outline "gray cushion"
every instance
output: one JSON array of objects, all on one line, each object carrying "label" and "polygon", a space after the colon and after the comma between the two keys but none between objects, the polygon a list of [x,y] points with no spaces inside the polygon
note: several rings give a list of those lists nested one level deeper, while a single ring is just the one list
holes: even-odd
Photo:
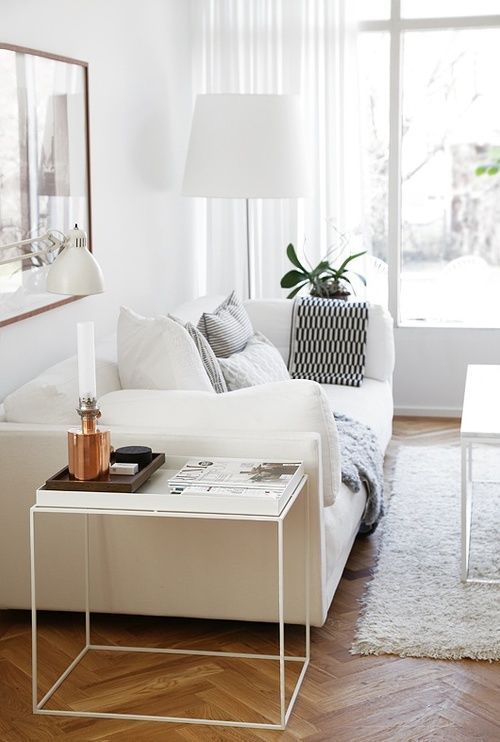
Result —
[{"label": "gray cushion", "polygon": [[214,389],[218,393],[223,393],[228,391],[227,386],[218,361],[209,343],[202,333],[189,322],[184,327],[193,340],[198,350],[205,369]]},{"label": "gray cushion", "polygon": [[229,297],[212,313],[204,313],[198,323],[198,328],[208,341],[217,358],[227,358],[233,354],[242,351],[253,334],[253,329],[247,313],[243,306],[233,291]]}]

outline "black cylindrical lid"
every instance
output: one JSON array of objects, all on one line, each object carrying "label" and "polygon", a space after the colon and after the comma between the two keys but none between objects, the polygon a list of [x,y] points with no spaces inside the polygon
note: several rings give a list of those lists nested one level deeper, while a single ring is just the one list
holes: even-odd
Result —
[{"label": "black cylindrical lid", "polygon": [[114,456],[115,463],[136,463],[141,467],[150,463],[152,459],[152,449],[144,446],[127,446],[116,449]]}]

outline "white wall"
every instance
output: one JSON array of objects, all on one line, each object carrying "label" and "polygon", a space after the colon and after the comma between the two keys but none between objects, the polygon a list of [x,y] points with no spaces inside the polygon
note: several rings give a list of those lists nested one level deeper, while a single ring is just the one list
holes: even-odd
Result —
[{"label": "white wall", "polygon": [[[193,202],[179,195],[192,106],[189,7],[188,0],[0,0],[0,41],[79,58],[89,62],[93,248],[106,276],[106,292],[0,329],[0,398],[45,368],[74,352],[77,320],[94,319],[98,337],[110,333],[115,326],[119,303],[125,303],[140,311],[163,311],[194,295]],[[395,404],[399,413],[457,414],[461,408],[466,363],[500,363],[500,331],[423,328],[396,328]]]},{"label": "white wall", "polygon": [[426,415],[459,416],[461,412],[467,364],[500,364],[500,329],[421,328],[401,327],[395,329],[396,357],[396,366],[394,380],[394,390],[396,414],[417,414]]},{"label": "white wall", "polygon": [[191,277],[192,271],[191,201],[179,195],[191,115],[189,3],[184,0],[0,0],[0,41],[85,60],[89,63],[93,250],[106,278],[106,293],[90,297],[0,329],[0,399],[41,370],[75,352],[76,321],[95,319],[97,337],[110,333],[115,326],[119,303],[125,303],[142,312],[166,310],[192,295]]}]

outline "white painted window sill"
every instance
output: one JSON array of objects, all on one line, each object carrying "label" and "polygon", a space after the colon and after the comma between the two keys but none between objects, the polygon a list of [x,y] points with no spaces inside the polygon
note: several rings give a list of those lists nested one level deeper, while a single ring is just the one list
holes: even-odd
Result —
[{"label": "white painted window sill", "polygon": [[395,327],[400,328],[434,329],[467,330],[500,330],[500,319],[498,323],[489,325],[483,324],[448,322],[443,322],[423,320],[408,320],[403,322],[402,321],[395,323]]}]

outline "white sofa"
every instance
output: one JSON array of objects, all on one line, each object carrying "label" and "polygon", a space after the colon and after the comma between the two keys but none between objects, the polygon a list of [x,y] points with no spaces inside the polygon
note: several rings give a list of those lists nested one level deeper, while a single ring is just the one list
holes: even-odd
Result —
[{"label": "white sofa", "polygon": [[[322,386],[310,381],[285,381],[218,395],[204,392],[121,390],[112,345],[108,342],[98,347],[98,389],[105,423],[110,425],[113,446],[140,442],[173,455],[255,456],[303,459],[310,478],[311,518],[311,619],[316,626],[323,623],[359,527],[366,500],[365,490],[355,494],[340,482],[340,461],[332,410],[355,417],[373,428],[384,451],[390,439],[393,410],[391,382],[394,362],[392,319],[380,306],[370,306],[364,385],[360,387]],[[92,524],[92,609],[107,612],[273,621],[277,619],[275,558],[276,536],[270,524],[111,518],[94,517]],[[0,557],[0,608],[29,608],[28,513],[38,485],[66,462],[66,428],[75,421],[74,404],[77,398],[76,361],[72,359],[55,366],[5,399],[0,424],[0,491],[1,513]],[[69,515],[51,516],[41,532],[39,582],[43,608],[59,610],[82,610],[82,519]],[[285,531],[286,618],[293,623],[303,621],[302,534],[301,512],[297,509]],[[265,334],[287,358],[292,304],[285,300],[247,302],[246,306],[255,329]],[[214,308],[221,297],[201,299],[177,308],[173,314],[196,322],[202,311]]]}]

